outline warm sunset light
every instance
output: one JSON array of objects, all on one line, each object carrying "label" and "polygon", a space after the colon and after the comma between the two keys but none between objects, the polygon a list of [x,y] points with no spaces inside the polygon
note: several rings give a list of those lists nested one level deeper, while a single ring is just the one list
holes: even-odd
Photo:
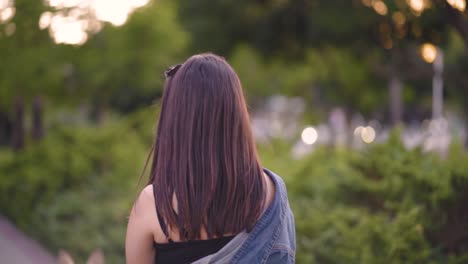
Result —
[{"label": "warm sunset light", "polygon": [[380,15],[386,15],[388,11],[388,9],[384,2],[382,1],[376,1],[372,3],[372,5],[375,11]]},{"label": "warm sunset light", "polygon": [[466,0],[447,0],[447,3],[453,7],[454,8],[460,11],[460,12],[464,12],[466,8]]},{"label": "warm sunset light", "polygon": [[398,11],[392,14],[392,18],[395,23],[395,24],[400,26],[405,24],[406,20],[406,19],[403,13]]},{"label": "warm sunset light", "polygon": [[130,3],[130,1],[122,0],[97,0],[93,2],[92,7],[94,9],[97,19],[102,21],[109,22],[116,26],[120,26],[124,24],[128,18],[129,15],[133,8]]},{"label": "warm sunset light", "polygon": [[149,2],[149,0],[134,0],[130,1],[130,2],[133,8],[139,8],[144,6],[148,4]]},{"label": "warm sunset light", "polygon": [[7,8],[9,5],[10,7],[10,1],[8,0],[0,0],[0,10]]},{"label": "warm sunset light", "polygon": [[423,12],[426,6],[424,0],[407,0],[407,2],[410,7],[415,13],[419,14]]},{"label": "warm sunset light", "polygon": [[[126,23],[130,15],[137,8],[143,7],[149,3],[149,0],[95,0],[91,1],[75,0],[47,0],[46,3],[57,10],[54,12],[44,12],[41,16],[39,22],[39,28],[44,29],[49,28],[50,33],[55,42],[59,43],[75,45],[80,45],[86,42],[90,33],[95,33],[100,31],[104,22],[108,22],[115,26],[121,26]],[[67,9],[67,13],[60,10]]]},{"label": "warm sunset light", "polygon": [[52,20],[50,28],[54,33],[54,39],[56,43],[61,43],[65,44],[78,45],[85,43],[88,38],[88,35],[85,30],[85,24],[84,20],[77,20],[71,19],[67,17],[59,17],[55,16]]},{"label": "warm sunset light", "polygon": [[48,27],[49,27],[50,23],[51,23],[52,17],[53,16],[51,12],[43,12],[39,20],[39,27],[40,29],[44,29]]},{"label": "warm sunset light", "polygon": [[13,1],[4,0],[0,0],[0,25],[1,23],[5,23],[7,22],[13,18],[16,12]]},{"label": "warm sunset light", "polygon": [[15,11],[16,11],[14,7],[7,7],[9,8],[5,8],[2,12],[1,10],[0,17],[0,21],[5,22],[11,19],[15,15]]},{"label": "warm sunset light", "polygon": [[427,63],[430,63],[434,62],[437,56],[437,47],[430,43],[426,43],[421,46],[421,54],[423,58]]}]

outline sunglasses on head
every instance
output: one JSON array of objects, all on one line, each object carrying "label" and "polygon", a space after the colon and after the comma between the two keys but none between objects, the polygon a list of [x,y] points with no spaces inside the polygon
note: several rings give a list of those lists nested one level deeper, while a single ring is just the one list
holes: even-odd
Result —
[{"label": "sunglasses on head", "polygon": [[178,65],[174,65],[168,68],[164,73],[165,78],[168,78],[174,76],[174,75],[182,65],[183,64],[176,64]]}]

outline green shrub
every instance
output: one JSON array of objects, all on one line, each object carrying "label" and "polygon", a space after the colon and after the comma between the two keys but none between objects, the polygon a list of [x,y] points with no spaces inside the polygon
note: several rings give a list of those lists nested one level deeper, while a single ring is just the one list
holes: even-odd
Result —
[{"label": "green shrub", "polygon": [[283,175],[288,186],[291,205],[295,214],[297,233],[297,263],[465,263],[468,258],[468,195],[468,155],[462,150],[454,147],[445,159],[429,153],[424,153],[419,149],[405,150],[395,134],[387,143],[374,145],[361,152],[325,149],[319,149],[309,156],[297,161],[283,157],[279,158],[274,156],[285,150],[279,147],[277,152],[263,149],[266,164]]},{"label": "green shrub", "polygon": [[[294,159],[289,155],[291,143],[277,141],[258,147],[264,166],[283,176],[288,187],[290,203],[295,214],[297,233],[297,263],[446,263],[455,264],[468,263],[468,154],[454,146],[445,158],[416,149],[406,151],[395,134],[387,143],[372,145],[364,151],[339,150],[319,147],[311,154],[301,159]],[[108,263],[124,263],[124,244],[127,214],[138,192],[137,182],[153,137],[155,112],[150,110],[135,113],[125,118],[108,122],[100,126],[84,125],[67,127],[57,126],[43,141],[16,153],[6,150],[0,151],[0,211],[15,222],[18,226],[45,244],[54,252],[61,248],[70,252],[80,262],[96,247],[103,248]]]},{"label": "green shrub", "polygon": [[38,239],[54,252],[64,249],[70,252],[79,262],[83,262],[93,249],[98,247],[104,250],[108,263],[124,263],[124,241],[127,216],[133,201],[138,192],[137,183],[147,154],[151,145],[151,133],[154,123],[149,122],[155,111],[143,111],[121,120],[108,122],[101,126],[89,125],[83,126],[55,127],[44,140],[17,153],[5,150],[0,154],[0,211],[29,234]]}]

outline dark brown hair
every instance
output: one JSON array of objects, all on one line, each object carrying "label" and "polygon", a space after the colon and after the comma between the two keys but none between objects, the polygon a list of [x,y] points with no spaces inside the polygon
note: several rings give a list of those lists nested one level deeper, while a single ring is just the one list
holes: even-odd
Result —
[{"label": "dark brown hair", "polygon": [[[163,94],[159,122],[154,144],[149,184],[153,185],[156,207],[160,216],[171,229],[178,231],[182,240],[200,239],[203,227],[210,239],[228,233],[236,234],[244,230],[250,231],[261,213],[265,202],[265,189],[262,170],[256,150],[251,130],[248,112],[239,78],[230,65],[221,57],[211,54],[202,54],[193,56],[180,66],[172,68],[165,74],[167,78]],[[177,213],[173,207],[173,194],[177,201]]]}]

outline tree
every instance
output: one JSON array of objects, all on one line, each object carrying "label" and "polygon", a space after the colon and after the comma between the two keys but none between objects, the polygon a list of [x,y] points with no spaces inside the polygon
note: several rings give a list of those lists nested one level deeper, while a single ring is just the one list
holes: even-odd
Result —
[{"label": "tree", "polygon": [[[239,44],[248,44],[256,49],[267,61],[280,57],[284,58],[286,67],[293,61],[307,61],[307,54],[312,49],[322,54],[331,48],[348,55],[357,63],[353,66],[363,68],[367,73],[366,78],[370,79],[367,84],[360,83],[361,88],[349,86],[345,78],[343,85],[336,85],[336,76],[324,79],[312,80],[312,83],[321,83],[331,94],[346,95],[339,98],[342,103],[350,102],[347,89],[354,91],[354,94],[371,95],[369,99],[364,96],[356,101],[351,100],[350,107],[365,111],[365,101],[373,101],[373,105],[380,106],[385,93],[381,92],[381,87],[388,85],[393,99],[391,105],[397,108],[403,105],[407,93],[401,90],[404,83],[412,85],[413,103],[420,98],[430,96],[430,91],[421,80],[432,78],[432,69],[419,58],[419,43],[430,42],[442,47],[447,46],[450,32],[456,30],[466,40],[464,31],[468,26],[465,16],[467,11],[463,13],[455,9],[444,0],[425,1],[405,1],[401,0],[387,1],[356,0],[352,1],[309,1],[301,0],[279,1],[268,0],[248,1],[218,1],[196,0],[194,1],[179,1],[181,18],[188,31],[193,35],[192,49],[196,51],[204,49],[213,50],[229,56]],[[332,73],[336,64],[332,59],[318,65],[328,68]],[[395,123],[399,121],[401,109],[393,109]],[[301,93],[309,94],[310,86]],[[351,79],[355,76],[351,73],[347,76]],[[349,72],[351,67],[343,69]],[[212,39],[222,39],[217,42]]]},{"label": "tree", "polygon": [[37,28],[38,19],[40,15],[45,9],[41,2],[34,2],[22,0],[17,0],[15,3],[17,12],[13,19],[5,24],[0,26],[4,30],[5,34],[0,37],[0,56],[2,60],[0,67],[0,115],[5,117],[5,123],[4,130],[0,134],[11,139],[5,138],[0,141],[5,142],[11,141],[13,148],[18,149],[22,148],[25,143],[24,119],[25,109],[25,102],[29,102],[31,99],[40,94],[46,94],[56,88],[60,81],[59,60],[59,56],[52,56],[57,53],[52,42],[45,32],[40,32]]},{"label": "tree", "polygon": [[[11,20],[0,26],[1,30],[16,29],[7,35],[0,35],[0,56],[2,60],[0,67],[0,116],[5,116],[5,124],[0,126],[4,131],[0,132],[0,136],[5,137],[0,142],[9,142],[14,126],[20,120],[14,120],[13,108],[22,108],[24,113],[28,108],[24,105],[32,105],[32,101],[36,101],[33,115],[36,123],[45,119],[40,116],[43,107],[51,106],[55,107],[74,106],[81,104],[93,105],[97,116],[107,107],[126,112],[134,109],[143,104],[148,105],[162,92],[162,72],[169,66],[179,61],[184,57],[188,35],[182,30],[177,22],[175,7],[170,1],[159,1],[135,12],[124,26],[118,27],[107,25],[100,32],[93,36],[83,45],[72,45],[56,44],[47,30],[39,30],[39,21],[42,14],[51,8],[38,1],[16,0],[15,4],[17,12]],[[34,124],[34,135],[38,136],[40,130],[41,124]],[[40,96],[43,104],[37,103]],[[59,10],[60,13],[68,10]]]}]

